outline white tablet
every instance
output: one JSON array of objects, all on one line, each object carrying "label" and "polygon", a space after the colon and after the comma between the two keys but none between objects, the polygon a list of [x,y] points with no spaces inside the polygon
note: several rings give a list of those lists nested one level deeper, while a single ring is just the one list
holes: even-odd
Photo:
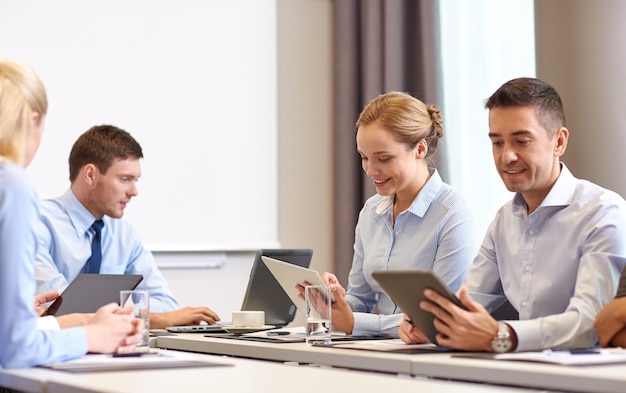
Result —
[{"label": "white tablet", "polygon": [[299,297],[299,293],[295,286],[304,282],[308,282],[312,285],[325,285],[326,283],[317,271],[289,263],[265,256],[261,256],[262,260],[292,301],[298,308],[304,312],[305,308],[304,300]]}]

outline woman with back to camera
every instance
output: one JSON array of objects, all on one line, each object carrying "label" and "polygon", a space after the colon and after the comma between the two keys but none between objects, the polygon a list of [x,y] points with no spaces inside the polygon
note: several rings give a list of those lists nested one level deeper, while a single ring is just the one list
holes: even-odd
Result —
[{"label": "woman with back to camera", "polygon": [[360,212],[355,231],[354,255],[346,292],[333,273],[324,273],[323,277],[331,285],[335,299],[332,312],[332,326],[354,336],[369,336],[386,335],[398,337],[398,330],[403,314],[372,277],[372,272],[378,270],[431,270],[455,292],[459,289],[479,246],[478,227],[475,215],[460,194],[442,180],[437,170],[429,165],[429,159],[436,151],[439,138],[443,135],[442,118],[436,105],[427,105],[410,95],[400,92],[390,92],[374,98],[360,114],[357,123],[356,143],[363,169],[376,188],[377,194],[368,199]]},{"label": "woman with back to camera", "polygon": [[[142,322],[131,315],[132,307],[121,309],[114,303],[102,307],[81,327],[60,329],[58,323],[45,329],[37,327],[39,319],[32,300],[35,293],[34,265],[37,242],[35,230],[39,215],[37,194],[25,170],[33,158],[41,141],[47,110],[47,98],[45,89],[40,79],[29,67],[16,62],[4,60],[0,62],[0,342],[0,367],[10,368],[27,367],[79,357],[88,352],[117,353],[130,353],[141,338]],[[46,301],[54,300],[55,295],[47,299],[35,299],[35,306]],[[44,317],[54,322],[55,317]]]}]

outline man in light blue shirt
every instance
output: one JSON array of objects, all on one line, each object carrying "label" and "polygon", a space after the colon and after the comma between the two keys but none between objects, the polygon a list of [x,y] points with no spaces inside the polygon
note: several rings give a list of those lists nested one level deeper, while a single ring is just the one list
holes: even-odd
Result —
[{"label": "man in light blue shirt", "polygon": [[[432,302],[424,302],[420,306],[436,315],[435,326],[439,332],[437,344],[464,350],[497,352],[535,350],[550,348],[577,348],[594,346],[597,342],[593,324],[597,313],[615,294],[620,274],[626,262],[626,202],[617,194],[585,180],[575,178],[560,160],[566,149],[569,135],[560,97],[553,87],[543,81],[531,78],[518,78],[505,83],[488,100],[490,136],[496,168],[508,190],[516,193],[512,201],[502,207],[491,224],[459,295],[468,311],[462,310],[433,291],[426,290],[425,294]],[[519,320],[497,321],[488,314],[507,300],[519,312]],[[403,321],[399,332],[405,342],[422,342],[418,329]]]},{"label": "man in light blue shirt", "polygon": [[180,309],[165,279],[157,267],[150,251],[146,249],[130,223],[122,218],[126,205],[138,194],[136,183],[141,174],[139,161],[143,156],[141,147],[131,135],[117,127],[104,125],[93,127],[78,138],[73,147],[69,159],[71,187],[62,196],[41,202],[41,224],[38,228],[39,241],[36,264],[37,293],[55,290],[61,292],[78,274],[88,272],[86,263],[92,253],[92,241],[95,233],[92,224],[100,219],[105,223],[101,231],[101,252],[102,258],[99,274],[139,274],[144,276],[137,289],[150,291],[151,328],[162,328],[175,325],[197,324],[202,321],[212,324],[219,320],[218,316],[207,307],[187,307]]}]

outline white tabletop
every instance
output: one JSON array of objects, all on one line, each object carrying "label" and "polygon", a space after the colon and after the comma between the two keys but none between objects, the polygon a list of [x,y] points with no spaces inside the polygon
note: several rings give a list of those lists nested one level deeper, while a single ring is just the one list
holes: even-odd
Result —
[{"label": "white tabletop", "polygon": [[200,334],[187,334],[170,337],[158,337],[157,346],[182,350],[270,360],[275,360],[318,364],[330,366],[424,377],[477,382],[537,389],[548,389],[581,392],[626,392],[626,364],[582,366],[563,366],[529,362],[460,358],[450,353],[438,353],[406,354],[332,348],[310,347],[303,343],[268,343],[206,337]]},{"label": "white tabletop", "polygon": [[316,364],[362,370],[403,374],[409,375],[413,369],[410,356],[403,354],[319,347],[310,346],[304,343],[272,343],[210,337],[195,333],[189,333],[175,336],[166,336],[158,337],[156,345],[161,348],[165,348],[186,351],[234,356],[279,361],[286,361],[311,364]]},{"label": "white tabletop", "polygon": [[[486,393],[507,392],[527,392],[527,390],[479,384],[424,379],[325,367],[299,366],[282,363],[238,358],[227,358],[214,355],[184,354],[192,358],[227,364],[227,367],[189,368],[107,372],[72,373],[38,368],[17,370],[0,370],[0,380],[5,381],[11,379],[14,383],[8,387],[29,392],[67,393],[80,392],[95,392],[144,393],[184,391],[203,392],[213,392],[217,391],[270,393],[289,391],[301,393],[338,392],[344,393],[357,390],[365,392],[398,391],[417,391],[421,393],[440,392]],[[22,383],[16,383],[20,379]]]},{"label": "white tabletop", "polygon": [[468,381],[473,381],[520,386],[531,388],[553,389],[562,391],[603,393],[626,392],[626,364],[591,365],[585,366],[566,366],[551,364],[515,361],[495,360],[455,357],[448,354],[434,354],[426,357],[412,356],[413,365],[411,374],[431,377],[446,378]]}]

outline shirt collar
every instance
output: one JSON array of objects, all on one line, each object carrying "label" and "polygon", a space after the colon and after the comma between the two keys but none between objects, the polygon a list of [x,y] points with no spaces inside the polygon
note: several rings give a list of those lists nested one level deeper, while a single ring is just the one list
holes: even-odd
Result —
[{"label": "shirt collar", "polygon": [[[560,162],[561,171],[557,180],[538,208],[550,206],[566,206],[572,203],[572,199],[574,195],[576,187],[576,179],[566,166],[565,163]],[[526,204],[521,194],[522,193],[516,193],[512,201],[514,209],[517,210],[526,211]]]},{"label": "shirt collar", "polygon": [[82,204],[77,198],[70,188],[60,197],[62,203],[64,206],[71,222],[78,236],[80,237],[84,236],[84,234],[91,226],[96,219]]},{"label": "shirt collar", "polygon": [[[410,206],[410,207],[406,210],[419,217],[423,217],[431,204],[441,189],[443,182],[438,172],[435,168],[428,168],[429,172],[431,175]],[[393,203],[395,195],[391,195],[383,197],[377,206],[376,211],[379,215],[386,211]]]}]

